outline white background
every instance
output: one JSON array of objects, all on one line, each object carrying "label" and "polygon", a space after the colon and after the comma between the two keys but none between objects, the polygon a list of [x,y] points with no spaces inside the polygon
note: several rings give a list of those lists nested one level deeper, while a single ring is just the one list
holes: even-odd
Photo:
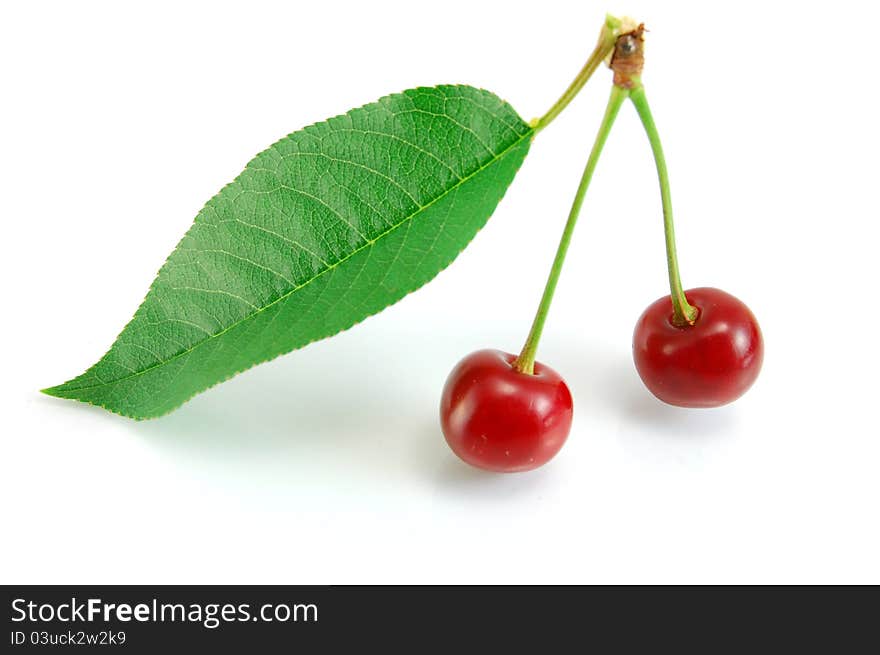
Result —
[{"label": "white background", "polygon": [[[731,582],[880,582],[878,381],[878,172],[876,3],[814,3],[500,2],[386,3],[12,3],[0,10],[0,127],[2,338],[0,473],[0,583]],[[157,269],[203,204],[257,152],[289,131],[410,86],[457,82],[490,88],[528,119],[543,112],[567,85],[592,47],[605,10],[637,16],[649,26],[645,82],[669,157],[684,285],[721,287],[747,302],[761,321],[766,343],[765,367],[753,390],[732,406],[703,412],[664,407],[641,386],[629,354],[632,325],[645,306],[667,291],[659,196],[648,144],[631,106],[623,109],[588,196],[538,357],[565,376],[575,397],[575,422],[569,441],[555,461],[532,473],[501,476],[472,471],[449,451],[438,428],[437,405],[446,374],[460,357],[483,346],[517,351],[526,333],[611,82],[603,68],[573,105],[536,140],[523,168],[490,222],[452,267],[421,291],[350,331],[247,372],[159,420],[136,423],[85,405],[44,397],[37,390],[73,377],[101,356],[138,305]]]}]

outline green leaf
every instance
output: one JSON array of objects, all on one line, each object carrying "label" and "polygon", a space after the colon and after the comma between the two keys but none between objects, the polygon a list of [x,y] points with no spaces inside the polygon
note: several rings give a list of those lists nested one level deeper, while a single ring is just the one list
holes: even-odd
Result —
[{"label": "green leaf", "polygon": [[346,329],[395,302],[432,279],[456,257],[488,219],[526,156],[534,132],[509,105],[490,92],[466,86],[440,86],[408,90],[290,134],[254,158],[237,178],[208,202],[159,272],[141,306],[104,357],[79,377],[44,391],[50,395],[84,401],[133,418],[151,418],[167,413],[198,393],[250,367]]}]

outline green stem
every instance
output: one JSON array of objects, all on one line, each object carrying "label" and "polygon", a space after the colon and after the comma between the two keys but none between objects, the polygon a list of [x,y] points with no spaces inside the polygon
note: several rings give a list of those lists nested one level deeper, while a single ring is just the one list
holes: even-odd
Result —
[{"label": "green stem", "polygon": [[576,222],[595,168],[605,143],[623,102],[629,94],[628,90],[613,86],[604,116],[584,170],[565,226],[557,250],[545,287],[542,297],[527,339],[520,354],[513,366],[522,373],[533,374],[536,352],[571,239]]},{"label": "green stem", "polygon": [[607,15],[598,41],[594,50],[583,67],[569,87],[550,109],[541,118],[531,121],[536,133],[541,131],[554,120],[577,95],[601,63],[612,51],[620,32],[622,21],[614,16]]},{"label": "green stem", "polygon": [[652,116],[644,89],[639,79],[634,78],[634,87],[630,92],[630,97],[636,109],[647,134],[654,156],[660,187],[663,211],[668,272],[673,312],[673,323],[678,326],[692,325],[696,321],[698,310],[688,303],[681,283],[676,250],[671,196],[668,173],[660,138]]}]

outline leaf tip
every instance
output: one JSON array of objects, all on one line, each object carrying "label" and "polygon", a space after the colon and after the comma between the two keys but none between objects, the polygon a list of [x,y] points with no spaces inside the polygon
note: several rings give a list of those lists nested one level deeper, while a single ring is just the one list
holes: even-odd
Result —
[{"label": "leaf tip", "polygon": [[50,387],[44,388],[39,390],[40,393],[50,396],[59,398],[63,397],[61,392],[63,385],[57,385]]}]

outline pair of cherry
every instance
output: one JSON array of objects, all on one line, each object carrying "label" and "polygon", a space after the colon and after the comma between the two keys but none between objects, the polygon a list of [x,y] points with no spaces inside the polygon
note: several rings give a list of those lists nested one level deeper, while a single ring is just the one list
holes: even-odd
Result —
[{"label": "pair of cherry", "polygon": [[[589,158],[532,329],[519,357],[499,350],[481,350],[467,356],[455,366],[444,386],[441,403],[441,425],[448,444],[462,460],[480,468],[501,472],[525,471],[541,466],[558,453],[568,437],[574,415],[571,391],[557,371],[534,360],[536,349],[579,210],[603,146],[620,107],[626,98],[633,102],[647,132],[657,166],[661,190],[671,293],[648,306],[637,322],[633,337],[633,354],[636,368],[644,384],[657,398],[671,405],[693,408],[717,407],[736,400],[751,386],[758,374],[763,360],[763,341],[759,325],[748,307],[732,295],[715,288],[682,289],[676,257],[668,176],[660,142],[640,79],[643,60],[643,25],[622,33],[602,34],[612,44],[610,66],[614,72],[614,84],[605,117]],[[556,105],[538,124],[539,129],[561,110]],[[599,59],[604,58],[600,36]]]}]

